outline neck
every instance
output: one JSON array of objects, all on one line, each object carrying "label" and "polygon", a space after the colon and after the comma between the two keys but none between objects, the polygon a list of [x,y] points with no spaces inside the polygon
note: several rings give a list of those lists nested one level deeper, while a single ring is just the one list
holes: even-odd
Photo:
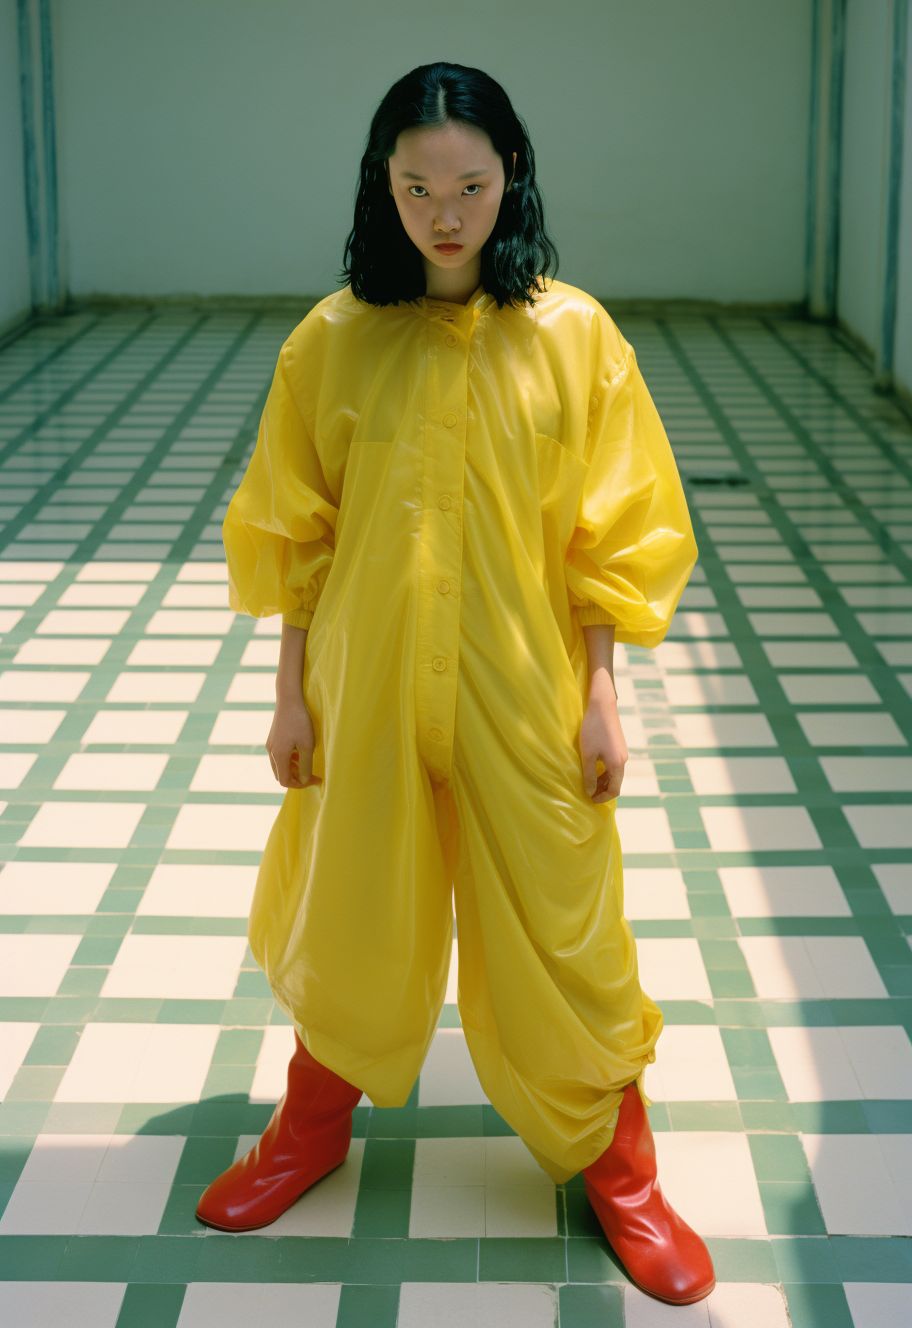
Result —
[{"label": "neck", "polygon": [[481,281],[481,264],[479,256],[473,262],[451,271],[439,268],[425,261],[426,293],[428,297],[460,303],[466,303]]}]

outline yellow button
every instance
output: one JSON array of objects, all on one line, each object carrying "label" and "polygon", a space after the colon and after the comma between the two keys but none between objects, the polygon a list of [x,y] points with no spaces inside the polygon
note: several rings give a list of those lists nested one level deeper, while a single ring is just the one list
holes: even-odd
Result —
[{"label": "yellow button", "polygon": [[429,735],[431,739],[436,740],[440,740],[443,736],[442,732],[439,728],[433,727],[429,730]]},{"label": "yellow button", "polygon": [[442,657],[435,657],[433,661],[433,666],[434,670],[439,672],[446,670],[446,659]]},{"label": "yellow button", "polygon": [[440,593],[445,594],[449,591],[450,585],[448,581],[443,579],[437,583],[437,588]]},{"label": "yellow button", "polygon": [[453,427],[457,422],[457,415],[448,412],[443,418],[444,425],[449,428]]},{"label": "yellow button", "polygon": [[448,335],[446,338],[446,344],[449,346],[454,346],[458,344],[458,338],[453,335]]},{"label": "yellow button", "polygon": [[449,495],[441,495],[438,500],[438,506],[443,510],[448,510],[452,504]]}]

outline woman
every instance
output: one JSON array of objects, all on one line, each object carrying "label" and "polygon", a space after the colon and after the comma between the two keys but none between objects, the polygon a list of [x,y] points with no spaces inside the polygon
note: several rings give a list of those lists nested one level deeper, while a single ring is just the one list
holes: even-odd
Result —
[{"label": "woman", "polygon": [[266,745],[285,798],[265,845],[249,920],[250,947],[296,1030],[287,1090],[260,1142],[205,1190],[197,1215],[218,1228],[241,1231],[269,1223],[346,1156],[362,1091],[379,1107],[406,1103],[437,1027],[450,964],[454,893],[459,957],[458,1005],[468,1048],[488,1098],[558,1184],[583,1170],[588,1197],[614,1250],[640,1288],[670,1303],[691,1303],[712,1291],[714,1272],[705,1244],[661,1196],[642,1080],[663,1024],[661,1009],[640,989],[635,942],[623,912],[623,872],[614,812],[627,756],[613,681],[613,641],[653,646],[663,638],[698,554],[684,495],[666,434],[629,345],[603,307],[581,289],[543,276],[556,255],[544,229],[531,144],[503,89],[480,70],[442,63],[415,68],[388,91],[372,120],[344,273],[349,283],[317,303],[282,345],[251,461],[223,521],[232,609],[283,618],[275,715]]}]

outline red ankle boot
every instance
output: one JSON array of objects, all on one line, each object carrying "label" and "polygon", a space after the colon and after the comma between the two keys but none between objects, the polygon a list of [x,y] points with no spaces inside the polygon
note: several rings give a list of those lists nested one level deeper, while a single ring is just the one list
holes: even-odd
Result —
[{"label": "red ankle boot", "polygon": [[270,1224],[297,1200],[303,1192],[346,1160],[352,1136],[352,1113],[363,1093],[314,1059],[306,1049],[295,1028],[295,1050],[288,1067],[287,1089],[258,1143],[205,1188],[195,1212],[198,1219],[208,1225],[227,1231],[245,1231]]},{"label": "red ankle boot", "polygon": [[633,1282],[643,1291],[669,1304],[689,1304],[708,1296],[716,1284],[710,1252],[698,1234],[668,1205],[657,1180],[655,1143],[636,1080],[625,1087],[614,1138],[603,1154],[583,1172],[586,1193],[608,1240]]}]

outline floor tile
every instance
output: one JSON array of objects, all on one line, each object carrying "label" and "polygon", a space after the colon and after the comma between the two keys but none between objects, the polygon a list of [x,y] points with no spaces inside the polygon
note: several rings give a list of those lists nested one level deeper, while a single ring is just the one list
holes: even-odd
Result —
[{"label": "floor tile", "polygon": [[711,1246],[718,1283],[706,1301],[669,1307],[634,1287],[599,1236],[579,1179],[557,1188],[486,1097],[460,1022],[458,933],[452,945],[440,1018],[407,1104],[382,1110],[361,1096],[347,1158],[267,1227],[229,1236],[195,1220],[195,1200],[210,1178],[255,1147],[285,1089],[295,1032],[251,956],[246,928],[263,848],[284,799],[266,760],[282,622],[232,613],[220,525],[251,448],[277,349],[298,318],[276,310],[209,312],[171,307],[81,311],[35,324],[0,353],[0,819],[0,1131],[5,1167],[0,1193],[0,1322],[22,1328],[245,1328],[253,1323],[376,1328],[661,1328],[786,1328],[791,1323],[886,1328],[911,1320],[912,1048],[907,1007],[912,985],[912,429],[832,330],[791,319],[628,314],[622,320],[661,411],[684,479],[700,555],[666,639],[650,650],[618,642],[614,670],[629,759],[615,813],[624,856],[623,905],[643,990],[661,1007],[662,1029],[644,1077],[663,1193]]}]

